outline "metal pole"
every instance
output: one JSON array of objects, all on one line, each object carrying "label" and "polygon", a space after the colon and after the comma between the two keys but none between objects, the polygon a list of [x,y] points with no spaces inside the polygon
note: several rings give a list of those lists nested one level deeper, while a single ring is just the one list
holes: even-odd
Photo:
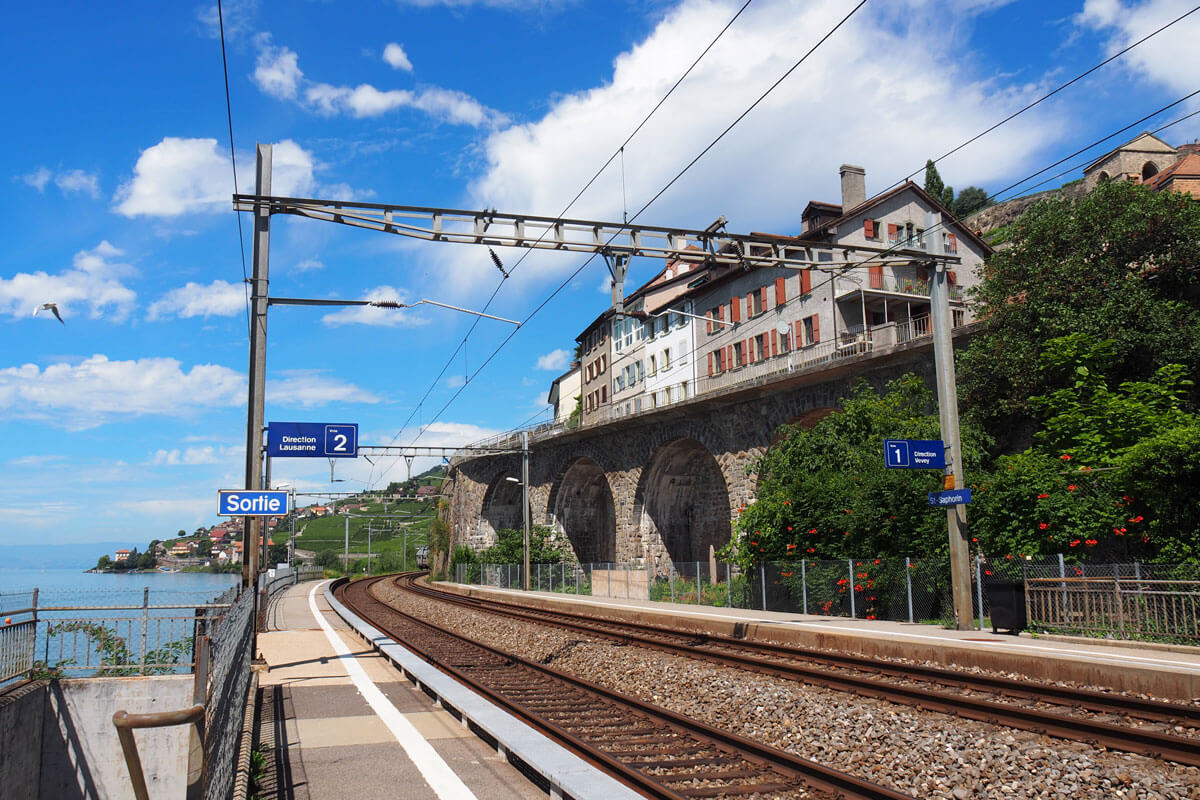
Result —
[{"label": "metal pole", "polygon": [[907,592],[908,616],[910,624],[915,622],[912,595],[911,568],[911,558],[906,556],[905,561],[906,588]]},{"label": "metal pole", "polygon": [[848,589],[850,597],[850,614],[851,618],[856,618],[856,608],[854,564],[852,559],[848,559],[849,575],[849,582]]},{"label": "metal pole", "polygon": [[982,585],[982,571],[981,567],[982,559],[982,555],[977,553],[975,566],[976,578],[976,592],[979,610],[978,622],[980,631],[983,631],[983,614],[984,616]]},{"label": "metal pole", "polygon": [[[959,425],[954,358],[951,336],[952,319],[949,304],[949,288],[945,262],[937,259],[932,266],[933,274],[930,283],[930,303],[941,436],[949,449],[946,488],[961,489],[965,486]],[[956,629],[967,630],[971,627],[971,608],[969,543],[965,505],[947,506],[948,534]],[[932,255],[936,253],[935,241],[941,239],[932,232],[940,224],[940,214],[929,212],[926,216],[925,250]]]},{"label": "metal pole", "polygon": [[766,593],[765,566],[765,561],[760,566],[761,593],[762,599],[762,610],[766,610],[767,606]]},{"label": "metal pole", "polygon": [[528,431],[522,431],[522,503],[523,525],[523,587],[525,591],[529,591],[530,551],[529,475],[530,456]]},{"label": "metal pole", "polygon": [[[251,324],[250,337],[245,481],[247,490],[261,490],[262,429],[264,424],[266,332],[268,299],[269,263],[270,207],[264,204],[256,206],[254,211],[253,262],[251,284]],[[260,523],[258,517],[245,517],[243,543],[243,587],[255,585],[259,568],[259,551]],[[271,194],[272,158],[272,145],[259,143],[257,147],[256,170],[256,194],[262,196]]]},{"label": "metal pole", "polygon": [[801,562],[802,584],[802,606],[804,614],[808,614],[807,597],[806,566],[806,563],[802,558]]},{"label": "metal pole", "polygon": [[344,523],[345,540],[344,549],[344,570],[347,576],[349,575],[349,523],[350,515],[346,513]]},{"label": "metal pole", "polygon": [[370,523],[368,523],[368,542],[367,561],[366,574],[371,575],[371,542],[372,528]]},{"label": "metal pole", "polygon": [[291,491],[291,537],[289,543],[289,555],[288,560],[289,566],[293,566],[295,559],[295,553],[294,542],[296,534],[295,531],[296,513],[295,490],[294,487]]},{"label": "metal pole", "polygon": [[139,663],[140,667],[139,674],[145,675],[147,645],[148,623],[149,586],[144,586],[141,622],[141,629],[140,652]]}]

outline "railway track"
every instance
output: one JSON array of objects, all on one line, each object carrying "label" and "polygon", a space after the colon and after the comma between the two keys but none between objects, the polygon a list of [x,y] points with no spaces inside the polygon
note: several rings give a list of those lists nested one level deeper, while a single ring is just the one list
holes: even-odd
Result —
[{"label": "railway track", "polygon": [[336,586],[335,591],[342,602],[372,624],[431,663],[648,797],[678,800],[685,798],[845,798],[849,800],[915,800],[910,796],[704,724],[494,648],[488,647],[436,628],[383,603],[371,593],[372,584],[392,578],[376,578]]},{"label": "railway track", "polygon": [[597,620],[572,612],[535,610],[507,602],[453,594],[417,584],[413,575],[393,579],[397,586],[441,602],[530,623],[552,626],[579,634],[652,649],[754,672],[988,723],[1172,761],[1191,766],[1200,766],[1200,737],[1168,732],[1178,729],[1200,734],[1200,708],[1170,703],[923,666],[881,662],[862,657],[710,635],[684,633],[652,625]]}]

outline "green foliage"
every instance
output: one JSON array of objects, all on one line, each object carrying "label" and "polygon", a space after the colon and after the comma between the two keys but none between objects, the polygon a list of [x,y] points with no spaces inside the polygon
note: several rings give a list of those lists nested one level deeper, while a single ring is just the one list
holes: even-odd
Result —
[{"label": "green foliage", "polygon": [[332,550],[325,550],[315,554],[313,561],[315,565],[325,568],[334,569],[340,568],[341,562],[336,552]]},{"label": "green foliage", "polygon": [[951,207],[956,217],[961,219],[975,212],[993,204],[986,190],[976,186],[969,186],[961,191],[954,200]]},{"label": "green foliage", "polygon": [[[192,645],[190,637],[168,642],[155,649],[147,650],[145,656],[145,667],[141,669],[136,665],[140,659],[138,654],[131,651],[125,639],[113,629],[102,623],[83,620],[71,620],[49,625],[46,636],[52,637],[74,632],[82,633],[100,655],[101,668],[95,674],[102,677],[162,674],[171,673],[174,665],[187,663],[191,659]],[[69,663],[61,662],[55,669],[60,670]]]},{"label": "green foliage", "polygon": [[945,187],[942,179],[933,160],[931,159],[926,161],[924,184],[924,190],[932,197],[940,201],[943,195]]},{"label": "green foliage", "polygon": [[[502,564],[524,563],[524,540],[523,531],[518,529],[501,529],[496,532],[496,543],[478,554],[478,560],[483,563]],[[570,548],[564,549],[558,541],[558,537],[552,528],[544,526],[532,526],[530,533],[530,550],[529,559],[531,564],[558,563],[565,560]]]},{"label": "green foliage", "polygon": [[[931,513],[926,494],[941,488],[941,475],[929,471],[887,469],[883,461],[882,442],[886,438],[936,439],[941,437],[931,395],[919,378],[909,375],[890,383],[882,396],[860,381],[840,413],[828,416],[812,428],[785,427],[783,438],[754,465],[760,480],[756,502],[741,510],[734,546],[722,555],[745,566],[759,561],[804,558],[929,555],[946,551],[945,514]],[[983,450],[983,434],[968,424],[961,430],[968,473],[977,470]]]},{"label": "green foliage", "polygon": [[[1176,192],[1151,193],[1143,187],[1124,182],[1111,182],[1079,200],[1045,201],[1032,206],[1017,223],[1012,248],[991,255],[974,299],[986,324],[960,359],[959,378],[970,413],[993,430],[1005,432],[1004,449],[1018,450],[1028,446],[1040,412],[1029,399],[1073,386],[1073,376],[1030,368],[1049,341],[1075,333],[1092,342],[1111,340],[1115,344],[1105,371],[1113,383],[1151,379],[1158,368],[1170,364],[1200,364],[1200,312],[1195,297],[1200,250],[1200,204]],[[1197,398],[1194,388],[1186,396],[1185,406],[1194,406]]]},{"label": "green foliage", "polygon": [[101,555],[98,560],[96,567],[99,570],[105,570],[110,569],[113,563],[111,559],[108,555]]}]

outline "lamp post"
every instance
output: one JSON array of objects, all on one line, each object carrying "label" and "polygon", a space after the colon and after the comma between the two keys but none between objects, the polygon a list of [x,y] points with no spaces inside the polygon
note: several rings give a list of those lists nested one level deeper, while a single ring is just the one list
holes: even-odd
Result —
[{"label": "lamp post", "polygon": [[506,477],[506,481],[516,483],[522,487],[523,544],[523,561],[522,584],[524,591],[529,591],[530,587],[530,525],[529,502],[529,460],[530,456],[528,431],[522,431],[522,478],[518,479],[510,476]]},{"label": "lamp post", "polygon": [[296,534],[295,528],[297,511],[295,487],[286,482],[275,485],[274,489],[280,489],[287,488],[289,491],[291,524],[291,534],[289,539],[288,556],[288,562],[289,568],[293,568],[294,556],[294,542]]}]

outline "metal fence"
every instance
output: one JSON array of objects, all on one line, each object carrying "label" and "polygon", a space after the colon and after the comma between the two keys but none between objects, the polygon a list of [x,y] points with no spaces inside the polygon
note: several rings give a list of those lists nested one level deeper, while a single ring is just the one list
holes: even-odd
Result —
[{"label": "metal fence", "polygon": [[[530,590],[863,619],[952,625],[954,617],[949,563],[941,559],[871,558],[826,560],[810,559],[762,563],[745,570],[727,563],[697,562],[673,563],[654,572],[636,564],[533,564],[530,571]],[[983,630],[991,614],[988,589],[1007,582],[1027,585],[1028,623],[1037,629],[1084,632],[1118,638],[1143,637],[1200,640],[1200,564],[1167,565],[1138,563],[1070,563],[1063,554],[1035,560],[1012,557],[972,556],[972,593],[974,623]],[[454,578],[458,582],[519,590],[523,586],[521,564],[456,564]]]},{"label": "metal fence", "polygon": [[246,706],[252,652],[255,591],[243,591],[223,614],[208,623],[199,647],[201,654],[199,669],[207,676],[205,699],[204,783],[206,800],[229,800],[233,793],[241,728]]}]

